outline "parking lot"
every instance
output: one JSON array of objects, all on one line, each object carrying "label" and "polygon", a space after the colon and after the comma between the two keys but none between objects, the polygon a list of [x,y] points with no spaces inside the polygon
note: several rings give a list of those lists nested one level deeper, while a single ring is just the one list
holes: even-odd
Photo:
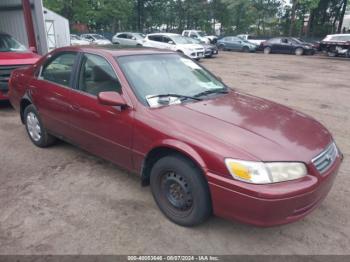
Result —
[{"label": "parking lot", "polygon": [[349,119],[350,105],[350,60],[338,58],[254,54],[223,52],[219,57],[200,61],[203,65],[222,78],[225,83],[234,89],[266,98],[284,104],[313,116],[330,129],[345,157],[344,161],[333,189],[321,206],[303,220],[289,225],[271,228],[257,228],[213,217],[203,225],[193,228],[182,228],[168,221],[161,213],[153,200],[149,188],[141,188],[139,179],[136,175],[127,173],[112,164],[91,155],[75,147],[62,142],[48,149],[41,149],[34,147],[28,138],[16,112],[7,104],[1,104],[0,117],[0,254],[204,254],[350,254],[350,175],[350,123]]}]

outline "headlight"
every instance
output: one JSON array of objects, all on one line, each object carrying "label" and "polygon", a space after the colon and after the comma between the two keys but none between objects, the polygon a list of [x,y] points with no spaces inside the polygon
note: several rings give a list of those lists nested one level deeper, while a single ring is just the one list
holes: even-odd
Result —
[{"label": "headlight", "polygon": [[267,184],[280,182],[293,180],[301,178],[307,175],[307,170],[305,164],[296,162],[271,162],[267,163],[259,162],[245,161],[230,159],[226,159],[225,163],[228,170],[233,177],[235,179],[249,183],[256,184]]}]

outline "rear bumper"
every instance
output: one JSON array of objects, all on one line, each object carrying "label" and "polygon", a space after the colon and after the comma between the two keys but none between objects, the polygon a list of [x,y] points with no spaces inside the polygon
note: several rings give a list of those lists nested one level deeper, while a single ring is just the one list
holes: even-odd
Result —
[{"label": "rear bumper", "polygon": [[[327,195],[331,188],[338,171],[341,161],[340,157],[336,164],[322,177],[318,177],[309,175],[301,180],[287,182],[268,185],[254,185],[243,183],[230,179],[221,177],[211,173],[207,173],[212,200],[214,214],[218,216],[231,220],[236,220],[245,223],[263,227],[274,226],[290,223],[298,220],[304,217],[318,207]],[[242,187],[238,188],[241,183]]]}]

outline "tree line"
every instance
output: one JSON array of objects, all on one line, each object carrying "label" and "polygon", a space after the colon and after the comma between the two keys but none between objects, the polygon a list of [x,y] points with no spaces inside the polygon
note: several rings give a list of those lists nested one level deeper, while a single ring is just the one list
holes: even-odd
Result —
[{"label": "tree line", "polygon": [[86,24],[90,31],[96,31],[115,32],[129,30],[148,33],[160,30],[171,32],[180,32],[185,29],[200,29],[210,33],[215,33],[215,29],[224,34],[232,34],[247,33],[259,36],[286,35],[302,37],[321,37],[330,33],[340,33],[344,30],[342,22],[350,0],[44,0],[44,6],[68,18],[71,24]]}]

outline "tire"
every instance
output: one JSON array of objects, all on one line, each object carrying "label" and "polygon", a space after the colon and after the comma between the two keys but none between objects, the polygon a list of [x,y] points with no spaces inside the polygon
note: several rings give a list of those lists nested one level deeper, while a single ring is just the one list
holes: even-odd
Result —
[{"label": "tire", "polygon": [[247,46],[243,47],[242,51],[245,53],[249,53],[250,51],[249,47],[245,47]]},{"label": "tire", "polygon": [[304,52],[303,48],[297,48],[295,51],[295,55],[300,56],[304,54]]},{"label": "tire", "polygon": [[220,51],[226,51],[226,49],[224,45],[219,45],[218,48]]},{"label": "tire", "polygon": [[346,58],[350,58],[350,49],[346,52],[346,55],[345,53]]},{"label": "tire", "polygon": [[263,51],[264,51],[264,54],[271,54],[271,48],[269,47],[265,47]]},{"label": "tire", "polygon": [[189,227],[199,225],[209,218],[212,212],[210,195],[208,185],[200,170],[190,161],[184,157],[175,154],[173,155],[165,156],[156,162],[151,171],[150,183],[153,196],[158,206],[162,212],[168,219],[177,224],[182,226]]},{"label": "tire", "polygon": [[336,51],[330,50],[328,52],[327,50],[327,55],[330,57],[337,57],[337,55]]},{"label": "tire", "polygon": [[43,148],[47,147],[53,144],[56,140],[56,138],[49,134],[43,125],[39,115],[36,109],[33,105],[30,105],[25,108],[24,113],[24,121],[29,138],[30,138],[34,145]]}]

